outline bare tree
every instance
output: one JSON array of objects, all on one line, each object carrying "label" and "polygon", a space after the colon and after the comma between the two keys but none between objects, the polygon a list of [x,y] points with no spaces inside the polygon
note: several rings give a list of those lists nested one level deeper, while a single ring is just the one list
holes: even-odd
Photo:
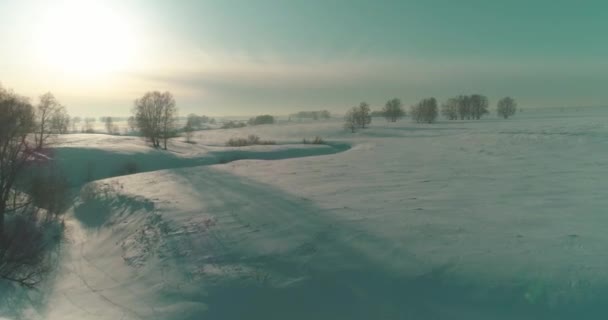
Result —
[{"label": "bare tree", "polygon": [[458,102],[458,112],[460,119],[460,120],[464,120],[465,118],[470,120],[471,116],[471,102],[470,97],[465,95],[461,95],[456,98]]},{"label": "bare tree", "polygon": [[36,120],[35,141],[37,149],[41,149],[44,144],[51,134],[51,120],[59,108],[60,109],[62,107],[52,93],[48,92],[49,93],[44,94],[39,97],[39,103],[37,107],[36,114]]},{"label": "bare tree", "polygon": [[167,148],[167,142],[169,138],[175,135],[175,127],[177,120],[177,109],[175,100],[170,92],[161,93],[157,91],[147,93],[141,98],[136,100],[133,111],[135,118],[136,125],[142,135],[149,139],[152,144],[155,148],[160,148],[162,140],[165,151]]},{"label": "bare tree", "polygon": [[[36,121],[36,112],[28,100],[0,87],[0,279],[10,281],[29,288],[33,288],[42,281],[51,267],[48,251],[51,245],[56,244],[62,227],[53,219],[67,207],[67,180],[60,179],[55,175],[48,179],[42,177],[50,177],[39,172],[37,165],[44,166],[46,158],[36,151],[36,148],[43,149],[45,139],[38,136],[33,147],[27,137],[41,127]],[[38,179],[28,182],[27,175]],[[40,192],[31,192],[37,188]]]},{"label": "bare tree", "polygon": [[127,121],[128,128],[130,132],[134,132],[137,131],[137,124],[136,120],[134,116],[130,116]]},{"label": "bare tree", "polygon": [[112,117],[106,117],[102,120],[104,120],[104,123],[106,130],[108,134],[115,135],[119,134],[119,128],[115,125]]},{"label": "bare tree", "polygon": [[423,99],[417,104],[411,108],[411,115],[412,119],[418,123],[432,123],[436,120],[438,113],[437,107],[437,103],[436,99],[431,97],[432,98]]},{"label": "bare tree", "polygon": [[385,105],[382,112],[387,121],[394,122],[398,121],[397,120],[402,118],[405,114],[404,110],[403,110],[401,101],[397,98],[388,101]]},{"label": "bare tree", "polygon": [[365,102],[361,102],[356,111],[355,116],[356,123],[360,128],[365,129],[367,125],[369,125],[370,124],[372,119],[371,115],[371,111],[369,105]]},{"label": "bare tree", "polygon": [[54,134],[64,134],[68,133],[71,119],[65,108],[62,105],[55,110],[51,116],[50,121],[50,132]]},{"label": "bare tree", "polygon": [[449,120],[457,120],[459,115],[458,110],[459,102],[457,98],[450,98],[442,105],[441,110],[441,114]]},{"label": "bare tree", "polygon": [[480,120],[482,116],[489,113],[488,109],[489,105],[488,97],[478,94],[474,94],[469,97],[470,101],[470,109],[471,117],[476,120]]},{"label": "bare tree", "polygon": [[358,126],[357,119],[357,115],[359,111],[359,107],[352,107],[345,115],[344,120],[345,120],[344,124],[344,128],[349,130],[353,133],[355,132]]},{"label": "bare tree", "polygon": [[[33,108],[26,98],[21,97],[0,87],[0,241],[2,241],[5,229],[5,216],[9,208],[9,200],[14,197],[14,187],[20,174],[24,171],[27,162],[33,154],[33,149],[28,141],[28,134],[33,131],[35,124],[35,114]],[[40,148],[44,145],[39,145]]]},{"label": "bare tree", "polygon": [[513,98],[509,97],[505,97],[505,98],[500,99],[497,105],[497,114],[505,119],[507,119],[512,116],[517,112],[517,104],[515,100]]}]

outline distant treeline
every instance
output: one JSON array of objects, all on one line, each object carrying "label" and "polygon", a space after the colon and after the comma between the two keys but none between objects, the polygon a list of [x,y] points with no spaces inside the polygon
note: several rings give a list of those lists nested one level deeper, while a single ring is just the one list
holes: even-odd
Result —
[{"label": "distant treeline", "polygon": [[[455,97],[449,99],[439,107],[437,100],[433,97],[423,99],[416,104],[410,107],[410,116],[412,120],[418,123],[431,123],[435,122],[439,114],[450,120],[479,120],[485,115],[489,113],[489,100],[486,96],[478,94],[462,95]],[[363,102],[357,107],[352,108],[345,114],[345,127],[353,132],[360,128],[365,128],[371,121],[372,117],[383,117],[390,122],[395,122],[407,115],[400,99],[395,98],[386,102],[385,106],[382,110],[370,111],[367,103]],[[512,97],[506,97],[498,100],[496,112],[498,116],[506,119],[514,115],[517,110],[517,103]]]},{"label": "distant treeline", "polygon": [[331,118],[331,114],[329,111],[325,110],[321,110],[319,111],[301,111],[290,115],[289,118],[294,118],[299,120],[304,119],[311,119],[315,120],[324,119],[329,119]]}]

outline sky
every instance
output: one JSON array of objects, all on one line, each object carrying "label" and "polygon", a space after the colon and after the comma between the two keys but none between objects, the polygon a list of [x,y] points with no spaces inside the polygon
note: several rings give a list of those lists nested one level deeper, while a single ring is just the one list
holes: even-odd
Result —
[{"label": "sky", "polygon": [[338,114],[365,100],[379,110],[389,98],[398,97],[408,106],[430,95],[442,100],[454,95],[478,93],[488,95],[492,104],[505,95],[513,96],[521,107],[608,106],[608,42],[604,40],[608,25],[608,4],[601,1],[523,0],[497,1],[461,0],[386,0],[382,1],[348,0],[79,0],[0,0],[0,84],[35,100],[38,95],[50,91],[75,115],[128,115],[135,99],[152,90],[173,92],[181,112],[217,115],[288,114],[296,111],[327,109]]}]

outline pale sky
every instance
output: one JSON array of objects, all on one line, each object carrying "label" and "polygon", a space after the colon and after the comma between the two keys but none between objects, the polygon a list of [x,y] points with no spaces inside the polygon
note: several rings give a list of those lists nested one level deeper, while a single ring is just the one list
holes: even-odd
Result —
[{"label": "pale sky", "polygon": [[288,114],[295,111],[325,109],[340,113],[361,101],[367,101],[377,110],[390,98],[399,97],[408,105],[428,96],[435,96],[441,101],[452,95],[478,93],[487,94],[493,104],[504,95],[514,96],[523,107],[580,106],[604,106],[608,100],[608,60],[608,44],[603,37],[608,25],[608,5],[601,1],[523,0],[500,1],[464,0],[375,1],[349,0],[201,0],[197,1],[141,0],[0,0],[0,84],[31,98],[50,90],[75,115],[128,115],[135,99],[150,90],[172,91],[182,114],[193,112],[210,115]]}]

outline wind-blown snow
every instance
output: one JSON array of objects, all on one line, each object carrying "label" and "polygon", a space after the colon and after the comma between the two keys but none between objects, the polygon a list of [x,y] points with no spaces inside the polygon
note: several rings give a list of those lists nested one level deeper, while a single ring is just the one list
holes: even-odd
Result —
[{"label": "wind-blown snow", "polygon": [[[57,276],[45,286],[43,299],[24,315],[42,319],[490,319],[588,318],[601,308],[608,277],[604,248],[608,241],[605,191],[608,186],[608,125],[597,115],[606,116],[604,110],[586,110],[565,114],[558,111],[525,113],[512,120],[457,121],[422,126],[405,120],[392,125],[375,118],[373,127],[353,134],[343,131],[339,122],[288,124],[231,130],[201,131],[196,145],[174,140],[168,152],[152,150],[137,138],[96,135],[73,135],[61,137],[55,159],[64,169],[79,172],[82,159],[96,160],[97,178],[113,176],[112,171],[127,159],[135,159],[144,172],[89,183],[68,215],[69,239]],[[222,146],[230,137],[252,134],[279,142],[278,146],[256,146],[237,150]],[[334,146],[297,145],[299,140],[320,135]],[[9,307],[8,316],[18,314]]]}]

